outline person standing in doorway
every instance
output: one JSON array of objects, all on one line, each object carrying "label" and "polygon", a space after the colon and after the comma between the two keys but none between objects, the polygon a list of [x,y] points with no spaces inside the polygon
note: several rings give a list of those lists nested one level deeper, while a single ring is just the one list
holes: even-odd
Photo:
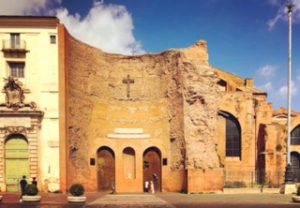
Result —
[{"label": "person standing in doorway", "polygon": [[145,188],[144,192],[148,193],[149,191],[149,181],[145,181]]},{"label": "person standing in doorway", "polygon": [[156,173],[153,173],[152,176],[153,187],[154,191],[157,190],[158,186],[158,177]]},{"label": "person standing in doorway", "polygon": [[33,177],[32,180],[32,184],[36,186],[37,188],[37,182],[36,177]]},{"label": "person standing in doorway", "polygon": [[21,197],[20,201],[22,201],[22,196],[25,195],[25,189],[27,185],[27,183],[26,176],[24,175],[20,181],[21,193]]},{"label": "person standing in doorway", "polygon": [[154,183],[152,179],[150,182],[150,191],[153,195],[155,192]]}]

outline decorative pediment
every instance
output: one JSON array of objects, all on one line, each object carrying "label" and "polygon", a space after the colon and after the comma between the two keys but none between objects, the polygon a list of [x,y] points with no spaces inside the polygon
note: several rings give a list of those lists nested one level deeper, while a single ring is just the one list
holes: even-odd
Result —
[{"label": "decorative pediment", "polygon": [[12,77],[7,77],[9,78],[4,78],[5,82],[6,82],[3,88],[2,92],[6,93],[5,94],[5,103],[1,103],[0,106],[5,106],[8,108],[12,108],[17,110],[17,109],[25,107],[29,107],[32,109],[36,109],[36,105],[34,102],[26,103],[24,101],[25,97],[24,94],[25,90],[22,83],[16,79]]},{"label": "decorative pediment", "polygon": [[18,134],[16,133],[22,134],[26,134],[27,128],[23,126],[9,126],[5,128],[6,132],[9,134]]}]

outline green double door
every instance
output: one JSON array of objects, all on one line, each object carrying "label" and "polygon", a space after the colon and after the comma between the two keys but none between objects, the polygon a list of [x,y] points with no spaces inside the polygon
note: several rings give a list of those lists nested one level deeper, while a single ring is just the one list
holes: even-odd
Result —
[{"label": "green double door", "polygon": [[23,175],[25,175],[28,179],[29,175],[29,164],[28,155],[29,157],[28,148],[28,144],[25,138],[21,135],[13,135],[6,141],[5,146],[5,177],[6,187],[8,192],[17,192],[20,190],[19,183]]}]

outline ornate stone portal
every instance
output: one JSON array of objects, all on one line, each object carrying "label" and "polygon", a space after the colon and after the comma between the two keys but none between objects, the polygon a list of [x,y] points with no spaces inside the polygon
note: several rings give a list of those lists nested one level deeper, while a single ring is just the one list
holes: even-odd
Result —
[{"label": "ornate stone portal", "polygon": [[[24,93],[30,91],[24,89],[22,83],[12,77],[5,79],[6,83],[4,85],[2,92],[5,93],[5,102],[0,103],[0,163],[3,164],[0,168],[0,186],[2,191],[18,191],[18,177],[12,178],[8,173],[13,162],[19,160],[18,155],[14,155],[14,157],[8,159],[6,153],[6,141],[11,140],[22,139],[26,141],[28,145],[28,155],[24,159],[22,155],[22,160],[25,160],[27,172],[28,173],[27,177],[38,177],[39,163],[38,159],[39,151],[38,141],[39,139],[39,133],[41,126],[41,121],[43,117],[43,112],[36,109],[37,105],[33,102],[25,103],[25,98]],[[18,166],[19,163],[13,164]]]}]

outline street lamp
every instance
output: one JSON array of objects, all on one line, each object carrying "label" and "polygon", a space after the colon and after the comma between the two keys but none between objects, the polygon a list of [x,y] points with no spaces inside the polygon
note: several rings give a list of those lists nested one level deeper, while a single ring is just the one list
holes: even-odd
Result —
[{"label": "street lamp", "polygon": [[293,182],[293,172],[291,166],[290,146],[291,142],[291,133],[290,135],[291,129],[291,83],[292,63],[292,14],[293,4],[289,3],[287,6],[288,12],[288,23],[289,27],[288,38],[288,97],[287,102],[288,106],[287,125],[287,163],[285,175],[285,184],[292,184]]}]

